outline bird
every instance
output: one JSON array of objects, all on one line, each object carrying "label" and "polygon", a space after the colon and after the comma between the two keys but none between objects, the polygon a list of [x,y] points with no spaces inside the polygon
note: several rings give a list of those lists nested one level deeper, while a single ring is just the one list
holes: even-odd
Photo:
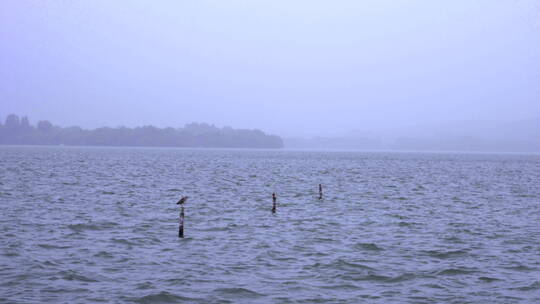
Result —
[{"label": "bird", "polygon": [[175,204],[180,205],[182,205],[187,201],[188,197],[189,196],[184,196]]}]

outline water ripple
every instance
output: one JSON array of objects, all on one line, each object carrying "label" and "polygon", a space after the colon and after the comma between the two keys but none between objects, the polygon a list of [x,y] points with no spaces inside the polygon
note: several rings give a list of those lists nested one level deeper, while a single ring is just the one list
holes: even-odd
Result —
[{"label": "water ripple", "polygon": [[[376,303],[540,303],[540,225],[540,155],[503,155],[262,151],[51,147],[0,147],[0,277],[0,303]],[[191,196],[185,206],[185,239],[178,239],[178,207],[175,203],[182,194]],[[273,191],[278,195],[277,213],[271,213]],[[325,186],[324,200],[317,199],[319,182]]]}]

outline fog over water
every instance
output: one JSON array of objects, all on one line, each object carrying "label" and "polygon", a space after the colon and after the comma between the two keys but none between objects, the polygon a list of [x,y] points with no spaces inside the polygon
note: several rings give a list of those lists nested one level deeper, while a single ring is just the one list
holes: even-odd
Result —
[{"label": "fog over water", "polygon": [[[37,120],[46,119],[63,126],[78,125],[85,128],[147,125],[179,127],[191,122],[204,122],[239,128],[257,128],[283,137],[346,136],[352,134],[367,134],[380,140],[403,136],[416,136],[417,130],[443,130],[437,134],[463,129],[458,135],[491,137],[505,134],[489,126],[503,124],[538,125],[540,112],[540,3],[532,0],[500,1],[273,1],[132,1],[128,2],[0,1],[0,106],[0,117],[15,113]],[[509,132],[504,139],[513,139],[517,134]]]},{"label": "fog over water", "polygon": [[0,0],[0,303],[385,303],[540,303],[540,0],[320,0],[72,1]]}]

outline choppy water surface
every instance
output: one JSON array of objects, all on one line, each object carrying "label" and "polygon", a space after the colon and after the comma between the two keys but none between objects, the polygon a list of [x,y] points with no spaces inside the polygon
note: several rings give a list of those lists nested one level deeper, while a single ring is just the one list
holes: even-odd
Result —
[{"label": "choppy water surface", "polygon": [[[540,303],[540,155],[497,155],[257,151],[103,148],[0,147],[0,303],[19,303],[131,302],[140,303]],[[177,238],[178,208],[175,204],[181,195],[189,195],[186,211],[185,239]],[[278,213],[271,214],[271,194],[278,193]],[[325,186],[325,200],[317,200],[319,182]]]}]

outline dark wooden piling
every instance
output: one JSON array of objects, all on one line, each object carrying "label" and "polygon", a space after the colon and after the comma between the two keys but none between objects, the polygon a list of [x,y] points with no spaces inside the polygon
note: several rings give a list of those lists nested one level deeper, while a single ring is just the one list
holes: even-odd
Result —
[{"label": "dark wooden piling", "polygon": [[184,238],[184,207],[182,206],[181,208],[179,222],[179,232],[178,237],[180,238]]},{"label": "dark wooden piling", "polygon": [[323,197],[323,195],[322,184],[319,184],[319,199],[320,201]]},{"label": "dark wooden piling", "polygon": [[272,194],[273,205],[272,209],[272,213],[276,213],[277,204],[276,206],[276,204],[277,198],[275,193]]}]

